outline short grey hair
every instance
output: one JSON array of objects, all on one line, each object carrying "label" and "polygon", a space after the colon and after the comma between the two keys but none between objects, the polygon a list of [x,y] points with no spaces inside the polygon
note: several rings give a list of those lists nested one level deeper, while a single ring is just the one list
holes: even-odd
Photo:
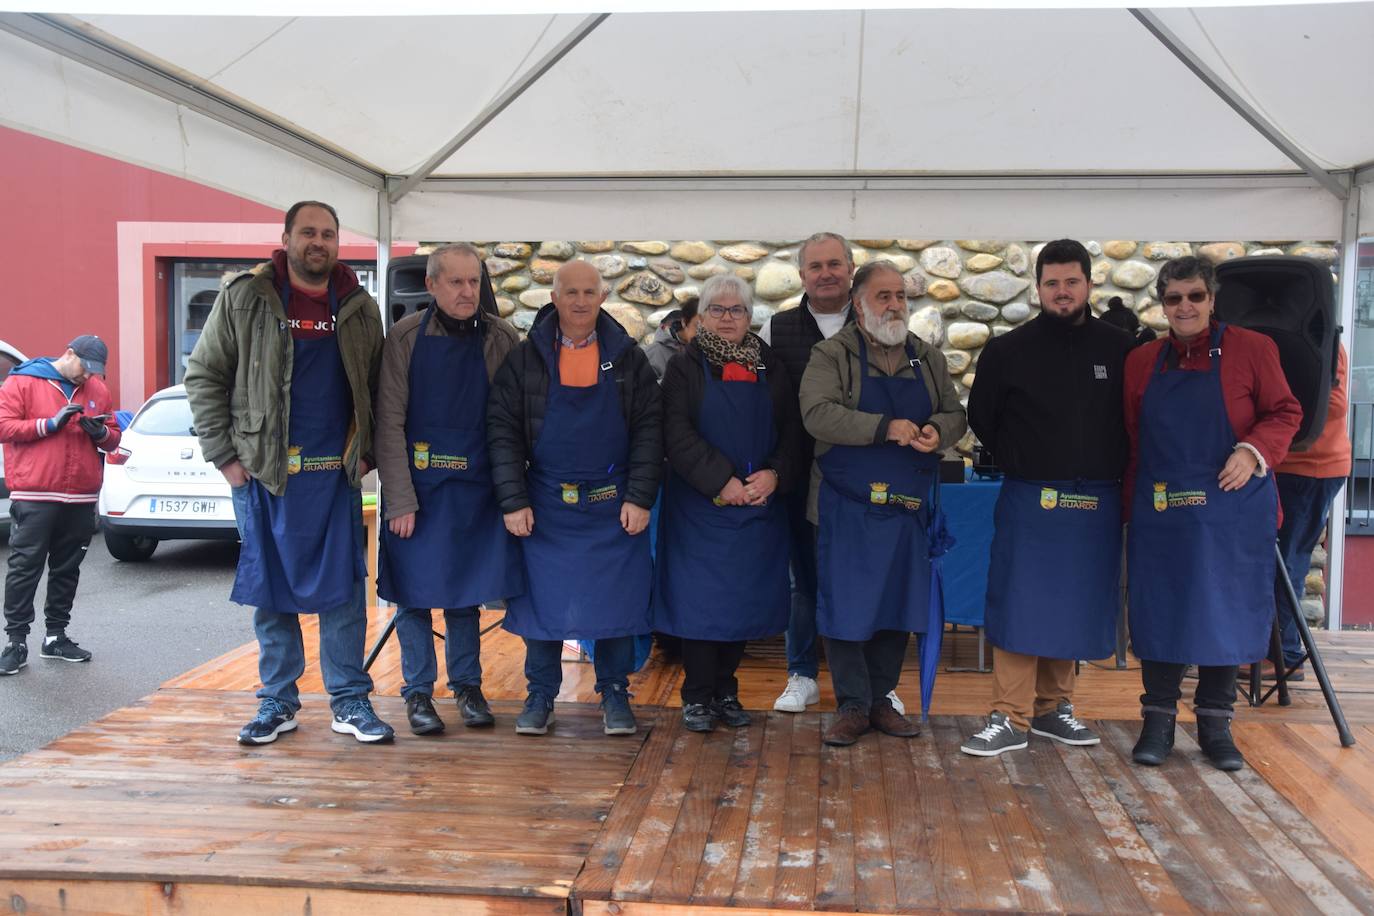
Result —
[{"label": "short grey hair", "polygon": [[750,318],[752,324],[752,293],[747,282],[737,275],[731,274],[722,274],[711,277],[707,280],[699,293],[698,314],[704,314],[710,305],[725,292],[732,291],[736,293],[746,308],[750,310]]},{"label": "short grey hair", "polygon": [[426,274],[428,278],[438,280],[442,271],[442,259],[445,255],[454,254],[466,254],[476,259],[480,267],[484,260],[481,252],[472,244],[463,242],[442,245],[431,252],[428,256],[426,267]]},{"label": "short grey hair", "polygon": [[810,245],[826,241],[837,241],[841,244],[851,271],[854,267],[853,251],[847,240],[841,234],[825,231],[814,234],[802,241],[798,249],[797,260],[799,269],[805,266],[805,252]]},{"label": "short grey hair", "polygon": [[867,262],[855,273],[852,280],[851,295],[855,301],[862,301],[862,290],[866,287],[876,274],[888,271],[903,280],[903,275],[895,263],[886,259],[876,259]]},{"label": "short grey hair", "polygon": [[1170,282],[1182,280],[1201,279],[1209,295],[1215,296],[1219,286],[1214,266],[1204,259],[1194,256],[1185,256],[1167,261],[1160,270],[1156,280],[1156,298],[1161,301]]}]

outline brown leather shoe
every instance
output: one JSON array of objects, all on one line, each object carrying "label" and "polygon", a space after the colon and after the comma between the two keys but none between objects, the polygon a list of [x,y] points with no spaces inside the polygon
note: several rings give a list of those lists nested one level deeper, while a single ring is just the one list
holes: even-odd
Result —
[{"label": "brown leather shoe", "polygon": [[875,700],[871,708],[869,720],[872,727],[888,735],[905,738],[920,736],[921,730],[919,724],[898,713],[887,698],[883,697]]},{"label": "brown leather shoe", "polygon": [[825,734],[823,741],[827,746],[847,746],[852,745],[870,729],[870,718],[855,708],[848,708],[840,711],[834,722]]}]

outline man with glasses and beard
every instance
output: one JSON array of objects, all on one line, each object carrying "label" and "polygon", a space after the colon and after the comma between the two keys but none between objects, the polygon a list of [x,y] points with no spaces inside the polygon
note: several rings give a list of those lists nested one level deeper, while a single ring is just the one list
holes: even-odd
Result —
[{"label": "man with glasses and beard", "polygon": [[968,406],[969,423],[1005,475],[997,505],[986,601],[986,635],[994,647],[992,709],[986,726],[963,743],[961,750],[974,756],[994,756],[1029,746],[1027,731],[1071,745],[1096,745],[1100,739],[1073,716],[1075,661],[1111,655],[1118,609],[1122,527],[1120,483],[1129,454],[1122,403],[1123,367],[1133,341],[1125,332],[1093,317],[1088,305],[1092,260],[1078,241],[1063,239],[1045,243],[1035,267],[1042,312],[1035,320],[990,341],[981,354]]},{"label": "man with glasses and beard", "polygon": [[930,595],[929,530],[940,451],[961,439],[968,423],[942,353],[907,331],[908,312],[902,275],[891,262],[877,260],[863,266],[853,275],[853,299],[857,320],[815,347],[800,384],[800,401],[804,425],[817,442],[808,501],[808,518],[818,526],[817,630],[823,636],[839,713],[823,740],[833,746],[851,745],[871,728],[902,738],[919,735],[919,727],[894,708],[888,695],[896,688],[910,634],[926,632]]}]

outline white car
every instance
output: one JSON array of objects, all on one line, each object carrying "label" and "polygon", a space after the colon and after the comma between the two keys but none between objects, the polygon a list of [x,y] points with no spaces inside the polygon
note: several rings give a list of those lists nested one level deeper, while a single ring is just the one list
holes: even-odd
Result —
[{"label": "white car", "polygon": [[[0,544],[7,540],[11,521],[9,512],[10,504],[9,493],[4,476],[4,449],[0,446]],[[0,384],[2,384],[12,369],[27,359],[20,350],[0,339]]]},{"label": "white car", "polygon": [[139,410],[124,433],[119,448],[107,456],[98,510],[107,550],[117,559],[128,561],[149,560],[161,540],[192,539],[238,540],[230,487],[218,470],[202,457],[183,385],[157,391]]}]

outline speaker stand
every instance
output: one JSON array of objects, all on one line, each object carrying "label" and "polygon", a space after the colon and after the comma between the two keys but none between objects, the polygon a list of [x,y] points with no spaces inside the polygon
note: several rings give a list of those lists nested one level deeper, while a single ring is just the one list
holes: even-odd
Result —
[{"label": "speaker stand", "polygon": [[[369,651],[365,660],[363,668],[364,672],[368,672],[376,660],[380,653],[395,631],[396,620],[401,610],[398,606],[393,613],[382,633]],[[502,625],[505,620],[504,616],[500,619],[479,630],[479,637]],[[433,636],[441,640],[446,640],[446,635],[432,629]],[[486,606],[482,605],[479,610]]]}]

